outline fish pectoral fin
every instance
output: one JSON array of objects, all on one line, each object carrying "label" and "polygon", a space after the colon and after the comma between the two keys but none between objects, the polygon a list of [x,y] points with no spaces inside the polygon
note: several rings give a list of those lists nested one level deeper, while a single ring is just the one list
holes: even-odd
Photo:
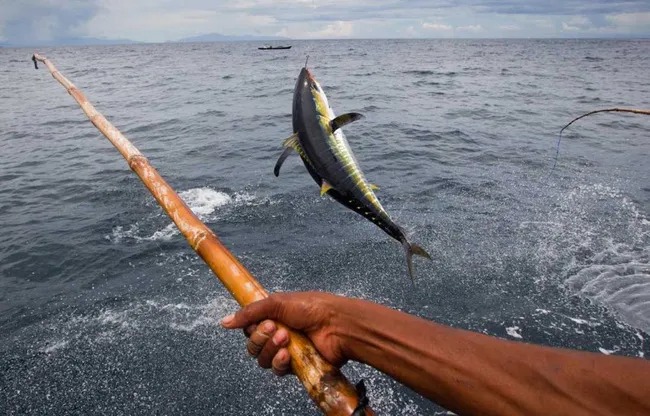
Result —
[{"label": "fish pectoral fin", "polygon": [[380,190],[380,187],[377,186],[373,184],[370,184],[370,187],[373,191]]},{"label": "fish pectoral fin", "polygon": [[302,155],[301,149],[300,145],[298,141],[298,133],[294,133],[293,135],[283,141],[283,146],[285,149],[278,159],[274,168],[274,174],[277,178],[280,172],[281,166],[291,153],[294,149],[298,154]]},{"label": "fish pectoral fin", "polygon": [[346,113],[339,116],[330,121],[330,126],[332,133],[338,129],[348,124],[361,119],[365,117],[359,113]]},{"label": "fish pectoral fin", "polygon": [[273,171],[275,176],[278,177],[280,172],[281,167],[284,162],[291,153],[292,153],[293,149],[290,147],[286,148],[285,149],[277,161]]},{"label": "fish pectoral fin", "polygon": [[295,133],[283,141],[283,147],[296,149],[296,146],[299,146],[298,137],[298,133]]},{"label": "fish pectoral fin", "polygon": [[323,180],[321,186],[320,195],[322,196],[328,192],[332,187],[327,181]]}]

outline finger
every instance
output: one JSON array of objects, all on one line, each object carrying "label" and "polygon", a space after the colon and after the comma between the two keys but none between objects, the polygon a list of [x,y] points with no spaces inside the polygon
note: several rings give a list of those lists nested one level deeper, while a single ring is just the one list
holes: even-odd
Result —
[{"label": "finger", "polygon": [[272,336],[272,337],[265,345],[262,349],[257,358],[259,365],[263,368],[271,368],[271,363],[274,357],[278,352],[282,348],[286,346],[289,342],[289,336],[287,330],[282,328],[277,330]]},{"label": "finger", "polygon": [[224,327],[232,329],[235,328],[243,328],[266,319],[280,320],[281,304],[282,294],[275,294],[246,306],[233,315],[226,316],[221,322]]},{"label": "finger", "polygon": [[249,354],[253,357],[258,357],[260,353],[268,342],[274,333],[276,329],[274,322],[267,320],[258,325],[255,331],[251,335],[248,342],[247,347]]},{"label": "finger", "polygon": [[275,374],[279,376],[283,376],[287,374],[291,373],[291,358],[287,348],[281,348],[275,356],[272,361],[272,369]]},{"label": "finger", "polygon": [[252,333],[254,333],[257,327],[256,323],[245,328],[244,329],[243,331],[246,337],[249,338]]}]

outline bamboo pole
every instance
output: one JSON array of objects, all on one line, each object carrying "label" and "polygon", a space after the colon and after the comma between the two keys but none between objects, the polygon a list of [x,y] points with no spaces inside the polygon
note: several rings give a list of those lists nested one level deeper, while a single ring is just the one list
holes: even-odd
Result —
[{"label": "bamboo pole", "polygon": [[[37,69],[37,62],[43,62],[55,78],[77,102],[95,127],[113,144],[126,160],[129,166],[139,177],[185,237],[191,246],[212,270],[240,305],[244,306],[267,297],[268,293],[237,259],[226,249],[214,233],[196,217],[184,202],[133,144],[101,114],[93,106],[79,89],[56,69],[53,62],[35,53],[32,58]],[[300,333],[289,330],[290,338],[288,348],[291,358],[293,372],[300,380],[317,406],[327,415],[337,416],[364,415],[375,415],[367,405],[368,400],[361,382],[356,389],[338,369],[330,364],[321,357],[310,340]]]},{"label": "bamboo pole", "polygon": [[650,110],[635,109],[625,108],[610,108],[606,109],[602,109],[589,112],[577,117],[572,120],[561,129],[560,134],[567,128],[575,122],[583,118],[594,114],[606,112],[624,112],[629,113],[650,115]]},{"label": "bamboo pole", "polygon": [[553,165],[551,169],[551,175],[556,168],[559,155],[560,146],[562,139],[563,132],[570,126],[577,121],[583,118],[594,114],[608,112],[619,112],[639,114],[650,115],[650,110],[635,109],[627,108],[610,108],[604,109],[596,110],[583,114],[573,119],[568,123],[561,129],[559,134],[558,139],[556,146],[556,152]]}]

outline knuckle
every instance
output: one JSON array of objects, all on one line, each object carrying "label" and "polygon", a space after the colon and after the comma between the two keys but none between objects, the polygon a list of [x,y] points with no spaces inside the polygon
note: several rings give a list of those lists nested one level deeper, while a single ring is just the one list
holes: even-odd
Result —
[{"label": "knuckle", "polygon": [[258,356],[261,350],[261,347],[257,344],[251,340],[247,344],[247,348],[248,352],[251,356],[256,357]]}]

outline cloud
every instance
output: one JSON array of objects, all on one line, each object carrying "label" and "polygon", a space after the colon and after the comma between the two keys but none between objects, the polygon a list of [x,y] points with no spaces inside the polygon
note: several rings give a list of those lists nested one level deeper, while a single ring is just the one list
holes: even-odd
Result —
[{"label": "cloud", "polygon": [[406,33],[408,37],[415,37],[419,34],[418,33],[414,26],[408,26],[405,30],[404,32]]},{"label": "cloud", "polygon": [[623,13],[607,15],[605,16],[606,20],[619,27],[630,28],[642,28],[646,30],[646,31],[650,31],[650,12],[641,12],[637,13]]},{"label": "cloud", "polygon": [[454,28],[450,25],[443,24],[437,23],[431,23],[425,22],[423,23],[422,24],[422,28],[430,30],[439,31],[450,31]]},{"label": "cloud", "polygon": [[24,42],[49,40],[55,38],[62,38],[75,35],[79,25],[84,23],[99,11],[100,5],[98,0],[23,0],[12,2],[5,1],[0,4],[0,26],[2,30],[2,37],[9,41],[19,41]]},{"label": "cloud", "polygon": [[545,30],[551,30],[555,27],[554,26],[553,22],[549,19],[534,19],[530,20],[530,23],[535,25],[538,28]]},{"label": "cloud", "polygon": [[239,1],[211,0],[0,0],[0,40],[44,40],[69,36],[86,36],[130,39],[145,41],[164,41],[211,32],[234,35],[249,34],[272,35],[278,33],[300,38],[329,37],[384,37],[471,36],[492,37],[507,36],[511,32],[528,37],[582,36],[588,34],[646,35],[650,33],[650,1],[644,0],[246,0]]},{"label": "cloud", "polygon": [[102,0],[104,6],[101,11],[83,25],[85,32],[91,36],[98,37],[115,37],[118,32],[120,37],[152,42],[171,40],[208,33],[221,33],[234,35],[253,34],[270,34],[278,30],[278,21],[273,15],[253,14],[241,8],[226,7],[222,8],[216,7],[214,3],[202,6],[200,1],[171,2],[165,7],[156,6],[154,1],[148,1],[134,0],[130,1],[120,0]]},{"label": "cloud", "polygon": [[478,32],[479,32],[483,30],[483,27],[480,25],[468,25],[466,26],[460,26],[456,28],[457,31]]},{"label": "cloud", "polygon": [[348,38],[353,36],[354,32],[354,25],[350,22],[339,21],[326,25],[319,29],[313,30],[303,27],[284,28],[275,34],[278,36],[284,36],[293,38],[304,39],[335,38]]},{"label": "cloud", "polygon": [[311,35],[316,38],[323,37],[321,38],[338,37],[349,37],[353,35],[353,25],[351,22],[337,21],[337,22],[327,25],[323,30],[312,33]]},{"label": "cloud", "polygon": [[518,31],[522,29],[519,26],[515,25],[503,25],[498,28],[504,31]]},{"label": "cloud", "polygon": [[575,16],[566,21],[562,23],[562,30],[570,32],[585,32],[593,29],[591,21],[587,17],[583,16]]},{"label": "cloud", "polygon": [[640,11],[650,11],[650,5],[648,1],[644,0],[528,0],[524,1],[510,0],[487,0],[483,1],[477,0],[460,0],[460,2],[476,8],[485,13],[493,13],[523,15],[538,15],[561,16],[600,14],[621,12],[621,10]]}]

